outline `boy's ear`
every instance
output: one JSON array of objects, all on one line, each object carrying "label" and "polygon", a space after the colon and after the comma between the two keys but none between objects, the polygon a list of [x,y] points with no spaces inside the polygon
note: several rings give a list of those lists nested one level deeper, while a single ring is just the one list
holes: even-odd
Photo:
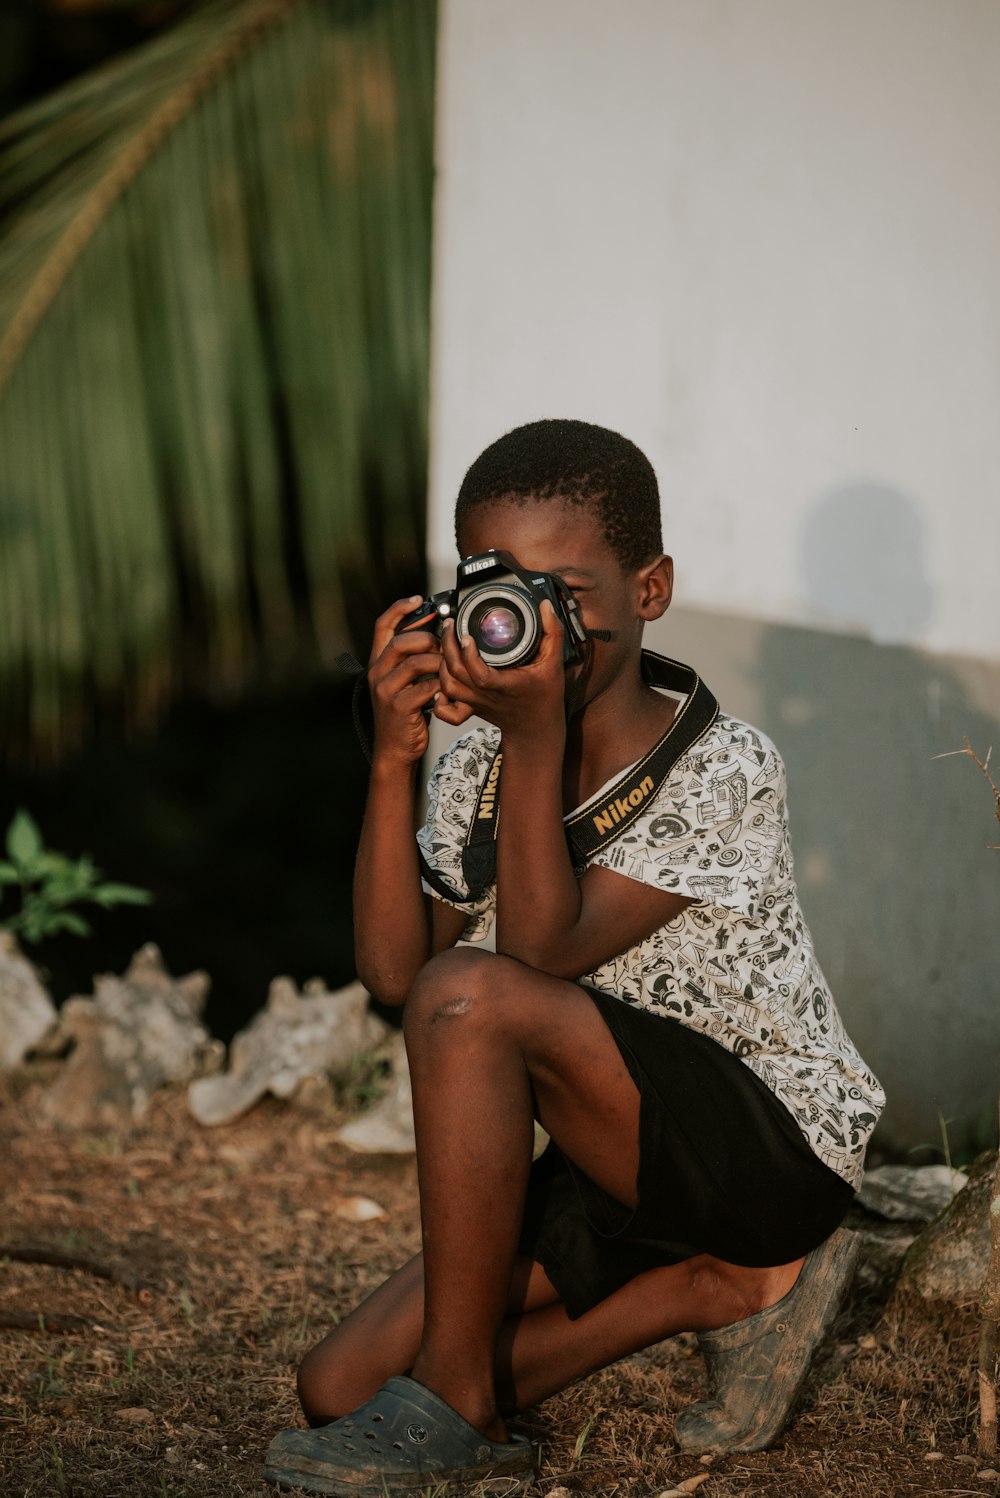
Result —
[{"label": "boy's ear", "polygon": [[665,613],[671,602],[673,583],[673,564],[671,556],[661,555],[640,569],[637,578],[639,586],[639,597],[638,601],[639,617],[646,621],[656,620]]}]

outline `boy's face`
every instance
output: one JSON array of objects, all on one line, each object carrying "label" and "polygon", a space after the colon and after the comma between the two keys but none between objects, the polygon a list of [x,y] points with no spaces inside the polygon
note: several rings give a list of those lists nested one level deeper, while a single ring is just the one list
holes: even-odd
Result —
[{"label": "boy's face", "polygon": [[[633,571],[625,570],[610,547],[593,512],[586,507],[555,499],[519,504],[499,502],[480,507],[467,517],[461,538],[462,556],[476,555],[489,550],[506,550],[526,569],[558,575],[575,596],[585,628],[610,632],[610,641],[594,640],[587,664],[575,671],[586,676],[583,701],[590,700],[631,661],[637,662],[644,622],[662,613],[669,602],[672,569],[668,557]],[[650,575],[655,569],[657,576],[653,589],[660,601],[649,609]]]}]

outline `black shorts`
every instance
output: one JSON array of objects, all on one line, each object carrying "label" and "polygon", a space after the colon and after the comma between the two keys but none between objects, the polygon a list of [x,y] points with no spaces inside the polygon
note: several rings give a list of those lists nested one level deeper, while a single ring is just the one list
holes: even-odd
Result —
[{"label": "black shorts", "polygon": [[580,984],[600,1010],[640,1092],[640,1155],[635,1211],[611,1198],[552,1143],[532,1167],[519,1250],[542,1265],[573,1320],[642,1272],[704,1252],[736,1265],[760,1267],[790,1263],[823,1242],[843,1219],[854,1197],[853,1189],[814,1154],[791,1115],[749,1067],[713,1039],[673,1019],[656,1015]]}]

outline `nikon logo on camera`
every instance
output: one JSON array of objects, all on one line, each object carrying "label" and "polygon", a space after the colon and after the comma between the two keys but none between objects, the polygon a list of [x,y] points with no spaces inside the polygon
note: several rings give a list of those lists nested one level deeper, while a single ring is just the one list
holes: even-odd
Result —
[{"label": "nikon logo on camera", "polygon": [[598,833],[610,832],[614,826],[626,820],[637,807],[647,798],[654,788],[654,781],[651,775],[646,775],[638,785],[621,797],[616,797],[608,801],[601,810],[595,813],[592,818],[594,826]]},{"label": "nikon logo on camera", "polygon": [[501,767],[502,753],[497,755],[490,769],[481,799],[478,814],[478,820],[489,820],[493,819],[498,781]]}]

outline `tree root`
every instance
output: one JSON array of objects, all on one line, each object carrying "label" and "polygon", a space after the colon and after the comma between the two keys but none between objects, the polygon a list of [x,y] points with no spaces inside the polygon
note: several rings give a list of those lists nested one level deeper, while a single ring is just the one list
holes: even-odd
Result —
[{"label": "tree root", "polygon": [[133,1274],[82,1256],[67,1253],[47,1246],[19,1243],[15,1244],[0,1244],[0,1260],[6,1259],[16,1262],[46,1265],[66,1269],[78,1269],[97,1277],[117,1284],[136,1293],[145,1301],[151,1299],[155,1286],[150,1282]]},{"label": "tree root", "polygon": [[51,1334],[59,1334],[90,1330],[94,1323],[84,1318],[72,1315],[59,1314],[51,1314],[44,1312],[23,1312],[0,1310],[0,1329],[23,1330]]}]

